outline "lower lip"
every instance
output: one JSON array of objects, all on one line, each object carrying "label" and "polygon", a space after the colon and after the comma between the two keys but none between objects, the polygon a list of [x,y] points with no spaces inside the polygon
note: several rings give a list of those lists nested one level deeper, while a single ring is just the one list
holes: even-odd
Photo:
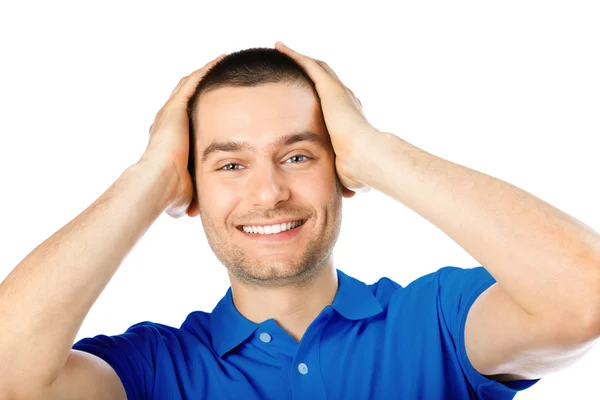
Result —
[{"label": "lower lip", "polygon": [[295,228],[288,230],[275,234],[255,234],[247,233],[241,229],[235,228],[247,237],[254,240],[270,242],[276,242],[289,240],[297,236],[300,231],[306,223],[306,220],[303,224]]}]

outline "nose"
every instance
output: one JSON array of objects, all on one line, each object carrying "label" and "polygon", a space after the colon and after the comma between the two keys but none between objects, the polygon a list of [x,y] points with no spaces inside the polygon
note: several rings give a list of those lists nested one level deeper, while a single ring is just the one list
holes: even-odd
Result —
[{"label": "nose", "polygon": [[249,179],[247,190],[248,190],[249,201],[254,206],[266,209],[275,209],[280,202],[288,200],[290,195],[288,184],[289,177],[284,176],[284,172],[276,166],[274,166],[270,163],[264,163],[261,165],[256,164],[255,169]]}]

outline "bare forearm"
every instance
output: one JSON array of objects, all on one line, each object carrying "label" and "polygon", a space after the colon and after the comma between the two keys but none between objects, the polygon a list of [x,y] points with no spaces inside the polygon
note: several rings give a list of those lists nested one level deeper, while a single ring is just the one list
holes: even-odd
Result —
[{"label": "bare forearm", "polygon": [[69,354],[73,342],[86,315],[129,251],[167,206],[167,197],[173,180],[160,168],[140,162],[127,169],[106,192],[78,216],[37,247],[21,261],[0,285],[0,378],[5,384],[50,385],[59,374]]},{"label": "bare forearm", "polygon": [[389,133],[382,133],[371,138],[363,147],[370,150],[361,154],[362,159],[355,164],[356,174],[362,182],[396,199],[434,224],[460,245],[485,267],[519,305],[531,314],[590,310],[589,318],[595,318],[599,305],[589,304],[590,300],[599,299],[600,253],[600,238],[597,233],[579,221],[529,193],[501,180],[432,155]]}]

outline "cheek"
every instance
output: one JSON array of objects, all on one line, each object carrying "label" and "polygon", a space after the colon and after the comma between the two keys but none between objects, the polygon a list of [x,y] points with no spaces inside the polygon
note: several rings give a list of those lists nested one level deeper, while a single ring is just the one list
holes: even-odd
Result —
[{"label": "cheek", "polygon": [[338,192],[336,184],[337,181],[335,171],[329,170],[322,170],[318,173],[301,180],[301,185],[295,185],[295,189],[305,197],[316,204],[322,205],[326,205],[332,201],[333,196],[337,195]]},{"label": "cheek", "polygon": [[198,200],[200,210],[203,214],[211,219],[226,219],[231,213],[239,201],[240,191],[233,185],[227,185],[216,183],[207,183],[199,188]]}]

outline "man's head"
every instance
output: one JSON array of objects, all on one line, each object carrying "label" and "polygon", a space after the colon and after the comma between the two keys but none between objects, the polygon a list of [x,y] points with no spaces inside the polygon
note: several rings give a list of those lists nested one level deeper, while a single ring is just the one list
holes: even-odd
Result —
[{"label": "man's head", "polygon": [[[327,132],[314,83],[298,64],[288,56],[274,49],[254,48],[229,54],[213,67],[203,78],[189,104],[190,128],[190,155],[189,170],[195,185],[195,199],[209,244],[217,257],[234,277],[244,282],[262,285],[281,285],[301,282],[331,263],[331,255],[341,227],[342,196],[350,197],[353,193],[342,187],[335,170],[335,155]],[[302,225],[286,234],[293,237],[275,242],[272,236],[244,232],[242,226],[272,225],[276,222],[290,222],[302,219]]]}]

